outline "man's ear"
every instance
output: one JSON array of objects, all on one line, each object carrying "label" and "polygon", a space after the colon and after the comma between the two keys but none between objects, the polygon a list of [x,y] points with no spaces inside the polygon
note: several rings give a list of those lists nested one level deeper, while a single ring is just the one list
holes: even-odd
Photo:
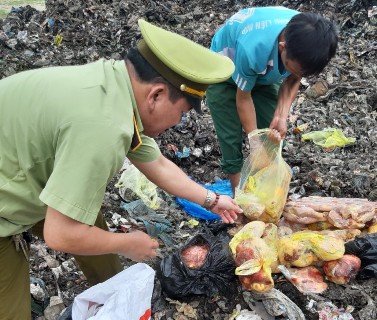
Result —
[{"label": "man's ear", "polygon": [[147,95],[147,99],[150,112],[151,111],[152,111],[157,107],[158,107],[160,103],[164,98],[164,97],[167,93],[167,88],[165,84],[161,83],[157,83],[151,85]]},{"label": "man's ear", "polygon": [[285,50],[285,41],[282,41],[278,43],[279,48],[279,52],[281,52],[284,48]]}]

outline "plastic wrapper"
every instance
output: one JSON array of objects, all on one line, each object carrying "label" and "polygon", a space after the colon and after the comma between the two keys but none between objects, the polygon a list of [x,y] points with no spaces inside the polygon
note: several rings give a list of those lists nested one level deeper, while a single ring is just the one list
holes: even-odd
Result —
[{"label": "plastic wrapper", "polygon": [[235,191],[235,199],[244,212],[247,217],[252,220],[259,220],[265,222],[277,223],[281,216],[285,204],[292,175],[291,169],[282,157],[282,142],[278,143],[272,141],[269,137],[270,129],[254,130],[249,134],[250,150],[250,154],[247,158],[241,170],[240,182]]},{"label": "plastic wrapper", "polygon": [[360,270],[357,275],[357,278],[362,279],[366,279],[370,278],[377,277],[377,232],[372,234],[368,234],[356,237],[355,240],[347,242],[345,245],[347,254],[351,254],[356,256],[360,258],[361,262],[361,266]]},{"label": "plastic wrapper", "polygon": [[145,175],[137,169],[134,165],[130,164],[126,168],[121,175],[120,179],[115,186],[122,190],[129,189],[133,191],[149,208],[155,209],[159,208],[161,201],[157,194],[157,186],[153,183],[147,179]]},{"label": "plastic wrapper", "polygon": [[272,278],[271,261],[274,258],[269,253],[270,249],[264,241],[258,237],[254,239],[248,239],[244,240],[237,245],[235,261],[237,266],[235,274],[239,276],[240,282],[245,289],[257,292],[266,292],[270,290],[274,287],[274,282]]},{"label": "plastic wrapper", "polygon": [[344,240],[332,236],[319,234],[319,233],[308,231],[300,231],[284,237],[280,238],[278,246],[278,254],[280,263],[286,266],[306,267],[318,261],[329,261],[338,259],[342,257],[345,251]]},{"label": "plastic wrapper", "polygon": [[260,292],[266,292],[270,290],[275,286],[272,277],[272,269],[277,269],[277,227],[272,224],[259,221],[254,221],[247,224],[234,236],[229,244],[237,267],[235,272],[244,288],[251,291]]},{"label": "plastic wrapper", "polygon": [[[209,297],[219,294],[230,294],[235,288],[235,264],[229,249],[229,239],[225,237],[220,238],[207,234],[198,234],[190,240],[187,244],[177,251],[170,255],[164,257],[160,264],[160,269],[156,272],[163,290],[170,298],[181,299],[196,295],[205,295]],[[202,265],[203,256],[208,245],[208,252]],[[188,260],[192,267],[191,269],[185,262],[184,258]],[[190,252],[189,248],[194,248]],[[195,256],[199,252],[201,253]]]},{"label": "plastic wrapper", "polygon": [[320,146],[326,149],[336,147],[341,147],[355,142],[357,140],[354,138],[349,138],[345,137],[343,133],[340,129],[332,128],[327,128],[320,131],[315,131],[307,133],[302,135],[302,140],[311,140],[315,144]]}]

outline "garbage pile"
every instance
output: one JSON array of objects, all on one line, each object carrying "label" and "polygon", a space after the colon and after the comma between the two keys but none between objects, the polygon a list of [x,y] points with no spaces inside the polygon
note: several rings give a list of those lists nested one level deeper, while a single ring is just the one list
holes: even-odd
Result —
[{"label": "garbage pile", "polygon": [[[376,17],[375,0],[353,1],[340,0],[329,2],[286,0],[278,4],[299,10],[318,12],[335,20],[339,28],[340,42],[336,57],[319,77],[302,81],[299,98],[295,101],[289,121],[289,129],[284,156],[292,167],[297,167],[297,173],[290,192],[301,196],[308,194],[338,196],[361,196],[376,200],[376,163],[371,160],[377,158],[375,143],[377,134],[376,121],[376,111],[377,95],[374,89],[376,85]],[[250,5],[249,1],[242,0],[202,1],[179,0],[175,1],[140,1],[107,0],[76,1],[46,0],[46,11],[39,12],[29,6],[12,9],[10,14],[0,22],[0,78],[28,69],[49,66],[82,64],[96,60],[101,57],[119,59],[123,58],[129,47],[135,45],[140,36],[136,22],[138,18],[142,18],[184,35],[193,40],[208,47],[215,30],[233,13],[243,7]],[[220,153],[211,120],[207,113],[199,120],[195,113],[190,113],[184,123],[167,132],[159,138],[161,148],[166,156],[180,164],[197,180],[203,182],[213,182],[214,177],[222,175],[219,166]],[[355,142],[345,148],[335,147],[324,153],[321,148],[302,140],[302,135],[328,128],[341,129],[345,136],[356,138]],[[251,3],[256,6],[267,5],[276,5],[276,1],[258,0]],[[248,144],[245,142],[245,152],[248,153]]]},{"label": "garbage pile", "polygon": [[[323,227],[338,225],[334,233],[345,242],[345,260],[333,258],[342,266],[349,266],[347,255],[356,255],[365,260],[376,255],[376,238],[363,236],[358,228],[342,228],[351,225],[363,226],[363,231],[373,227],[368,211],[363,209],[363,203],[358,204],[357,214],[342,210],[317,210],[304,202],[313,197],[360,198],[377,201],[377,92],[376,40],[377,28],[377,4],[375,0],[353,1],[344,0],[320,1],[285,0],[278,4],[302,11],[318,12],[335,20],[339,29],[339,44],[337,55],[319,77],[303,79],[289,118],[286,143],[282,150],[282,157],[292,169],[292,179],[288,189],[288,197],[292,200],[287,206],[277,227],[279,237],[288,239],[289,246],[293,246],[292,236],[307,229],[316,234],[330,236]],[[104,58],[122,59],[130,46],[135,45],[140,36],[136,22],[139,17],[179,33],[208,47],[215,30],[232,14],[246,6],[276,5],[277,1],[267,0],[246,1],[242,0],[197,1],[189,0],[131,0],[46,0],[46,11],[38,11],[30,6],[13,8],[8,16],[0,21],[0,79],[24,70],[52,66],[82,64]],[[357,319],[375,319],[377,314],[376,283],[373,279],[362,281],[357,278],[351,281],[355,267],[351,267],[345,277],[337,273],[333,263],[328,265],[326,276],[336,280],[327,282],[327,289],[321,295],[322,301],[303,294],[303,283],[322,287],[322,282],[316,280],[318,275],[311,265],[301,268],[309,278],[297,273],[295,263],[290,263],[281,271],[286,280],[272,272],[265,272],[278,266],[277,260],[272,259],[268,267],[266,263],[259,266],[267,279],[263,284],[273,288],[262,296],[246,290],[232,296],[210,299],[197,297],[184,303],[164,299],[157,281],[152,306],[154,317],[180,319],[221,319],[230,314],[233,319],[245,313],[243,309],[254,309],[262,299],[265,306],[257,312],[261,315],[264,308],[275,311],[276,317],[288,318],[285,309],[297,315],[295,319],[316,319],[337,319],[350,319],[351,312]],[[176,163],[196,181],[209,184],[224,177],[219,166],[220,154],[210,115],[204,103],[204,116],[198,117],[193,111],[178,125],[162,134],[157,140],[164,155]],[[43,279],[51,296],[55,296],[60,289],[65,305],[69,305],[75,296],[86,288],[85,280],[73,263],[60,263],[59,279],[52,275],[48,263],[35,249],[32,260],[32,273]],[[181,247],[187,239],[202,231],[202,220],[197,227],[170,198],[164,197],[165,204],[159,209],[170,222],[169,239],[174,242],[173,249]],[[102,208],[115,231],[118,223],[124,229],[151,224],[147,217],[140,223],[119,208],[122,197],[127,198],[127,194],[120,196],[117,189],[110,185]],[[349,143],[342,145],[318,145],[303,135],[322,131],[341,133]],[[359,273],[367,278],[377,274],[375,264],[365,265],[362,261]],[[244,246],[256,245],[259,251],[266,245],[265,236],[245,241]],[[298,208],[303,205],[311,212],[314,220],[304,224]],[[72,262],[66,255],[51,253],[58,262]],[[172,247],[162,245],[160,259],[170,254]],[[296,308],[284,297],[278,296],[276,287],[297,304]],[[249,144],[245,136],[244,155],[250,154]],[[234,261],[239,268],[247,257]],[[352,285],[340,285],[335,283],[352,281]],[[311,248],[308,260],[314,258]],[[308,248],[307,238],[302,246]],[[240,273],[248,272],[241,268]]]}]

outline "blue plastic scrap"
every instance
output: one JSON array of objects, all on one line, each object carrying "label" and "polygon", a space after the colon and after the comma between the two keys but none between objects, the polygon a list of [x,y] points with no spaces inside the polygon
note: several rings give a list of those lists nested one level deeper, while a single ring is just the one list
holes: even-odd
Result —
[{"label": "blue plastic scrap", "polygon": [[184,146],[182,152],[178,151],[176,153],[177,157],[180,158],[186,158],[188,157],[190,153],[190,149],[188,147]]},{"label": "blue plastic scrap", "polygon": [[148,234],[152,237],[155,238],[159,237],[165,244],[167,246],[171,246],[174,244],[171,238],[167,233],[173,231],[171,222],[162,215],[157,213],[152,209],[146,206],[144,202],[140,198],[130,203],[122,202],[121,203],[120,207],[128,212],[131,217],[138,221],[142,222],[144,225]]},{"label": "blue plastic scrap", "polygon": [[[176,197],[176,201],[181,205],[186,213],[190,215],[201,219],[208,220],[220,220],[221,218],[217,215],[213,213],[199,205],[182,198]],[[216,192],[223,195],[227,195],[231,197],[233,196],[230,181],[228,180],[221,180],[212,184],[205,184],[207,185],[199,184],[209,190]]]}]

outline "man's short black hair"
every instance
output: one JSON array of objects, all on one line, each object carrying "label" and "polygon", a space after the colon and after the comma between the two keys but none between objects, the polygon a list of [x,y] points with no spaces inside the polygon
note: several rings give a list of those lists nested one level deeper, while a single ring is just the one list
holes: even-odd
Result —
[{"label": "man's short black hair", "polygon": [[136,48],[131,48],[128,52],[126,58],[128,60],[132,63],[139,78],[142,82],[151,83],[161,83],[166,84],[169,90],[169,96],[170,100],[174,103],[181,98],[185,98],[191,107],[193,107],[196,111],[200,113],[201,107],[201,100],[190,95],[180,90],[174,86],[169,82],[159,73],[155,70],[152,66],[139,52]]},{"label": "man's short black hair", "polygon": [[298,62],[302,68],[303,76],[318,75],[325,67],[336,52],[338,39],[337,30],[335,24],[318,14],[312,13],[301,13],[294,16],[287,25],[284,32],[284,36],[287,55],[287,58]]}]

